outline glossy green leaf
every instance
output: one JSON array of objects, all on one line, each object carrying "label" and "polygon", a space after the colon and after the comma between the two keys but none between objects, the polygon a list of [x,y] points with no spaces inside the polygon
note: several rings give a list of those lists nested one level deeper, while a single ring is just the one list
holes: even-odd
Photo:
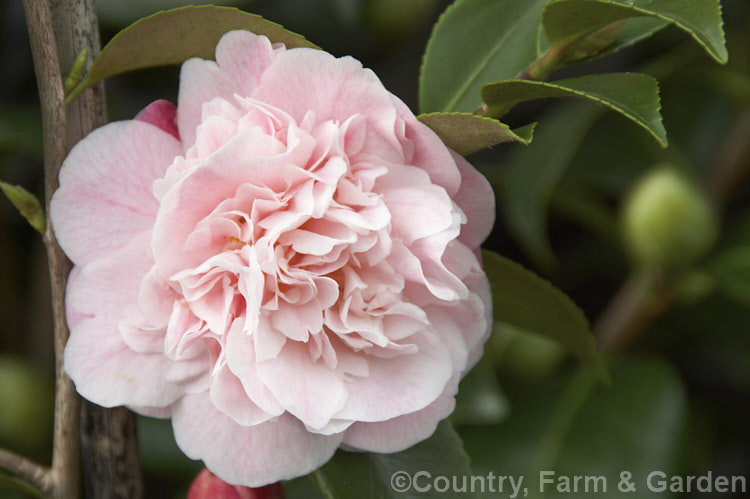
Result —
[{"label": "glossy green leaf", "polygon": [[457,0],[447,8],[434,27],[424,55],[419,84],[419,112],[472,112],[481,105],[478,89],[487,82],[513,78],[537,58],[537,34],[540,27],[540,16],[545,0]]},{"label": "glossy green leaf", "polygon": [[551,196],[561,177],[569,166],[588,132],[598,118],[602,115],[601,108],[574,103],[573,105],[563,107],[544,118],[534,142],[527,147],[514,150],[507,164],[499,171],[504,174],[505,184],[502,200],[503,206],[502,215],[509,231],[540,267],[549,267],[556,261],[546,235],[547,212]]},{"label": "glossy green leaf", "polygon": [[570,298],[547,281],[513,261],[491,251],[483,251],[484,266],[492,288],[494,319],[527,331],[531,331],[556,340],[583,361],[589,363],[603,379],[607,378],[606,369],[599,353],[586,316]]},{"label": "glossy green leaf", "polygon": [[555,97],[559,98],[572,97],[582,98],[605,106],[621,114],[649,132],[662,146],[667,147],[667,137],[659,111],[661,106],[659,96],[658,82],[648,75],[625,73],[610,73],[608,74],[591,75],[550,82],[541,82],[525,80],[505,80],[484,85],[481,90],[481,96],[488,106],[488,114],[494,116],[503,114],[519,103],[531,100]]},{"label": "glossy green leaf", "polygon": [[94,83],[117,74],[150,67],[179,64],[192,57],[213,59],[215,47],[222,35],[231,30],[244,29],[266,36],[274,43],[283,43],[288,47],[317,47],[302,36],[286,30],[279,25],[252,14],[234,8],[209,6],[192,6],[163,11],[140,20],[121,31],[107,44],[92,64],[85,79],[78,84],[67,98],[69,102]]},{"label": "glossy green leaf", "polygon": [[478,363],[462,380],[456,398],[456,407],[450,419],[455,425],[478,424],[482,425],[498,423],[506,417],[509,411],[508,401],[499,384],[492,364],[486,353]]},{"label": "glossy green leaf", "polygon": [[525,144],[530,143],[533,137],[533,133],[536,123],[522,127],[516,130],[511,130],[509,126],[495,119],[467,113],[429,113],[419,115],[418,119],[432,129],[443,141],[446,145],[460,154],[465,155],[505,142],[519,142]]},{"label": "glossy green leaf", "polygon": [[31,193],[20,186],[15,186],[0,181],[0,189],[19,212],[28,222],[34,228],[43,235],[45,228],[45,217],[43,209],[38,199]]},{"label": "glossy green leaf", "polygon": [[544,30],[551,45],[560,45],[574,41],[598,29],[621,19],[646,16],[656,18],[671,23],[685,31],[691,36],[718,62],[725,63],[728,59],[719,0],[551,0],[544,9],[542,17]]},{"label": "glossy green leaf", "polygon": [[[651,493],[646,484],[647,475],[656,470],[671,474],[677,472],[685,426],[686,398],[681,381],[672,367],[658,359],[636,359],[613,367],[611,387],[599,385],[590,372],[579,372],[565,380],[554,380],[513,401],[513,411],[509,419],[493,427],[464,428],[461,432],[477,475],[501,471],[503,475],[524,476],[529,498],[596,497],[606,499],[615,499],[623,496],[665,498],[674,496],[671,492]],[[539,494],[539,476],[541,471],[553,471],[556,477],[603,476],[607,482],[607,490],[568,492],[559,492],[554,486],[546,485],[544,494]],[[630,471],[638,489],[635,493],[623,494],[617,487],[622,471]]]},{"label": "glossy green leaf", "polygon": [[719,289],[727,296],[744,305],[750,306],[750,246],[746,246],[727,249],[718,254],[711,262],[710,267]]},{"label": "glossy green leaf", "polygon": [[[413,487],[406,487],[406,475],[412,477],[420,471],[429,473],[432,477],[441,476],[470,476],[471,472],[468,457],[463,449],[462,441],[448,421],[442,421],[432,436],[426,440],[404,451],[391,454],[357,453],[338,451],[331,461],[315,472],[315,478],[328,499],[407,499],[417,497],[430,497],[437,493],[421,493]],[[423,475],[416,484],[420,488],[429,483],[428,477]],[[468,493],[461,496],[471,498],[476,496]],[[403,488],[403,493],[396,489]],[[393,475],[402,471],[401,475]]]}]

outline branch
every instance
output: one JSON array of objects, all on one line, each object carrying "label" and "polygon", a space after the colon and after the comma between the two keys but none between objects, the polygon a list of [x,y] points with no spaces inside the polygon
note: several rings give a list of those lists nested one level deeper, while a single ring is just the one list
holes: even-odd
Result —
[{"label": "branch", "polygon": [[[81,435],[87,458],[83,475],[88,495],[99,498],[114,497],[138,498],[142,494],[133,414],[123,408],[109,410],[87,403],[82,407],[87,425],[81,432],[81,400],[63,369],[64,348],[69,334],[65,318],[65,293],[68,275],[72,266],[57,242],[48,216],[44,239],[47,251],[51,284],[56,365],[55,423],[53,456],[47,493],[55,499],[73,499],[81,496]],[[44,138],[45,199],[47,214],[52,195],[59,186],[59,173],[64,159],[73,145],[95,128],[107,122],[103,83],[86,90],[70,107],[65,108],[62,68],[69,68],[82,49],[86,49],[92,60],[99,52],[99,36],[93,0],[23,0],[41,102]]]},{"label": "branch", "polygon": [[[71,264],[57,242],[48,216],[44,239],[48,255],[48,263],[51,281],[52,304],[54,324],[54,344],[56,363],[56,382],[54,440],[51,474],[50,495],[55,498],[74,498],[80,496],[80,450],[79,433],[80,399],[72,382],[63,371],[63,351],[69,335],[65,318],[64,295]],[[60,64],[50,9],[45,0],[23,0],[41,105],[44,143],[45,198],[46,212],[49,213],[50,200],[59,183],[58,178],[60,169],[68,150],[66,134],[66,114]]]},{"label": "branch", "polygon": [[49,469],[25,458],[8,451],[0,449],[0,468],[5,468],[39,489],[43,494],[48,495],[51,491],[51,474]]},{"label": "branch", "polygon": [[[82,452],[83,484],[84,496],[100,499],[120,498],[137,499],[143,495],[142,481],[138,457],[135,418],[129,410],[123,407],[106,409],[84,400],[80,412],[80,433],[76,424],[76,439],[79,435]],[[79,55],[85,49],[91,62],[100,52],[100,42],[94,0],[49,0],[60,62],[63,68],[71,68]],[[104,83],[100,82],[86,90],[66,108],[66,145],[67,151],[91,131],[107,122]],[[63,359],[61,350],[58,358]]]}]

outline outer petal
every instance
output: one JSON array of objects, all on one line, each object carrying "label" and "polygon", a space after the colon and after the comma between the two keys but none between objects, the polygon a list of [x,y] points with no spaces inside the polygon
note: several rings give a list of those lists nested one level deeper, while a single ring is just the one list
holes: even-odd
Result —
[{"label": "outer petal", "polygon": [[307,116],[312,116],[319,123],[329,120],[342,123],[356,115],[364,117],[367,121],[366,139],[358,151],[366,156],[399,164],[406,160],[402,145],[398,140],[395,131],[398,126],[398,115],[391,95],[372,71],[363,68],[360,62],[350,57],[336,58],[329,54],[319,50],[300,48],[279,54],[264,74],[252,97],[282,109],[299,123]]},{"label": "outer petal", "polygon": [[124,121],[107,125],[94,131],[75,146],[66,159],[60,175],[60,187],[53,196],[50,216],[58,239],[63,249],[75,264],[84,266],[119,249],[140,232],[151,229],[159,205],[152,192],[153,181],[161,176],[181,149],[179,141],[169,134],[154,126],[141,121]]},{"label": "outer petal", "polygon": [[418,345],[418,353],[389,358],[368,357],[369,367],[369,376],[352,378],[347,385],[349,396],[343,409],[334,416],[338,419],[371,422],[382,421],[423,409],[438,398],[453,375],[454,371],[448,350],[440,340],[428,338],[425,333],[417,333],[409,338],[409,342]]},{"label": "outer petal", "polygon": [[[263,75],[261,82],[252,97],[282,109],[300,123],[309,111],[313,111],[317,122],[332,120],[342,122],[357,114],[372,118],[379,118],[388,113],[395,118],[395,109],[389,94],[375,74],[371,70],[363,68],[360,62],[351,57],[337,58],[320,50],[300,48],[279,54]],[[389,134],[394,135],[392,128]]]},{"label": "outer petal", "polygon": [[119,251],[88,266],[76,273],[68,286],[68,315],[74,310],[87,316],[72,327],[64,358],[65,370],[74,382],[79,393],[91,401],[106,407],[122,405],[161,407],[169,405],[186,392],[206,388],[202,377],[210,368],[208,356],[194,358],[176,364],[161,354],[136,353],[127,346],[118,328],[119,324],[142,324],[135,300],[140,279],[151,265],[149,253],[149,233],[144,231]]},{"label": "outer petal", "polygon": [[186,150],[195,142],[195,131],[201,120],[203,104],[209,102],[216,97],[221,97],[232,102],[235,93],[245,97],[249,96],[258,83],[261,76],[273,59],[274,51],[269,40],[264,36],[259,36],[247,31],[232,31],[222,37],[216,49],[217,62],[201,60],[196,58],[186,61],[181,68],[177,121],[179,132]]},{"label": "outer petal", "polygon": [[454,152],[450,151],[461,174],[461,184],[458,192],[454,198],[455,203],[464,211],[468,222],[462,226],[460,235],[458,239],[472,249],[477,249],[489,235],[495,220],[495,198],[492,188],[486,178],[461,156]]},{"label": "outer petal", "polygon": [[404,133],[407,140],[411,141],[414,153],[409,163],[423,169],[427,172],[434,183],[444,188],[452,198],[458,191],[461,180],[460,172],[452,163],[449,150],[442,141],[429,127],[418,121],[406,105],[394,96],[392,98],[397,108],[399,116],[403,119],[405,128]]},{"label": "outer petal", "polygon": [[342,443],[345,449],[385,453],[399,452],[406,449],[427,438],[433,434],[439,422],[452,413],[455,407],[455,397],[458,382],[456,377],[446,388],[439,398],[422,410],[394,418],[386,421],[373,423],[357,422],[347,429]]},{"label": "outer petal", "polygon": [[257,487],[270,483],[300,476],[315,470],[331,458],[343,438],[343,434],[324,436],[308,432],[298,420],[286,413],[276,420],[249,427],[239,425],[214,407],[207,393],[184,396],[173,408],[173,426],[177,443],[184,453],[193,459],[202,459],[211,471],[228,483]]},{"label": "outer petal", "polygon": [[490,334],[493,322],[492,299],[488,280],[480,265],[476,255],[460,241],[454,240],[447,246],[443,259],[446,268],[466,285],[468,292],[467,296],[462,300],[448,303],[437,300],[428,295],[413,294],[412,299],[424,309],[435,331],[450,350],[454,368],[462,376],[472,368],[481,356],[484,344]]}]

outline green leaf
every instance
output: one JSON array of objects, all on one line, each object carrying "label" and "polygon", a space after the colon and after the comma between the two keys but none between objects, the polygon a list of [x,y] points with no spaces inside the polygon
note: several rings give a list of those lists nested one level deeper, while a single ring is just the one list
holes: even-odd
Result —
[{"label": "green leaf", "polygon": [[496,253],[484,250],[483,255],[484,266],[492,288],[494,319],[524,330],[537,333],[557,341],[583,361],[589,363],[603,379],[607,379],[606,369],[599,353],[587,319],[583,313],[569,297],[545,280],[518,264]]},{"label": "green leaf", "polygon": [[456,398],[456,407],[451,417],[451,421],[457,425],[481,425],[494,424],[503,420],[509,412],[508,401],[499,384],[491,362],[486,352],[478,363],[462,380]]},{"label": "green leaf", "polygon": [[308,475],[282,482],[284,492],[286,499],[325,499],[325,497],[314,479],[314,475]]},{"label": "green leaf", "polygon": [[443,141],[446,145],[460,154],[465,155],[505,142],[519,142],[526,144],[531,143],[536,122],[512,131],[509,126],[495,119],[468,113],[428,113],[419,115],[418,119],[432,129]]},{"label": "green leaf", "polygon": [[27,191],[21,186],[14,186],[4,182],[0,181],[0,188],[6,196],[19,212],[29,223],[29,224],[41,234],[44,234],[45,226],[45,219],[44,212],[38,199],[31,193]]},{"label": "green leaf", "polygon": [[[576,103],[561,108],[545,119],[534,142],[527,147],[514,150],[505,168],[496,170],[505,175],[502,215],[509,231],[534,260],[536,264],[542,267],[549,267],[554,264],[555,258],[546,235],[547,213],[550,199],[560,179],[571,163],[588,132],[595,122],[602,114],[600,107],[586,106]],[[492,181],[492,174],[488,172],[488,176]]]},{"label": "green leaf", "polygon": [[750,246],[727,249],[718,254],[713,260],[710,265],[711,271],[715,278],[719,289],[725,295],[746,306],[750,306]]},{"label": "green leaf", "polygon": [[228,7],[207,6],[190,6],[160,12],[140,20],[121,31],[107,44],[92,64],[86,77],[74,89],[67,98],[68,104],[84,90],[98,81],[124,72],[151,67],[179,64],[193,57],[213,60],[215,47],[222,35],[231,30],[244,29],[267,37],[274,43],[284,43],[288,48],[299,47],[318,48],[303,37],[261,17]]},{"label": "green leaf", "polygon": [[[315,476],[325,495],[330,499],[347,499],[355,497],[359,499],[407,499],[417,497],[432,497],[438,492],[420,493],[412,487],[406,488],[401,493],[397,489],[407,481],[406,475],[412,477],[420,471],[429,473],[433,478],[439,476],[471,476],[469,461],[460,438],[448,421],[442,421],[430,438],[402,452],[390,454],[358,453],[338,451],[331,461],[315,472]],[[422,486],[429,482],[428,477],[424,476],[416,484]],[[462,497],[477,497],[472,494],[462,494]],[[400,479],[397,472],[402,472]]]},{"label": "green leaf", "polygon": [[592,75],[555,81],[550,83],[525,80],[506,80],[484,85],[481,90],[482,99],[488,104],[488,115],[501,115],[519,103],[531,100],[554,97],[580,97],[605,106],[623,115],[646,130],[663,146],[667,146],[666,131],[661,121],[658,83],[651,76],[629,73],[611,73],[607,74]]},{"label": "green leaf", "polygon": [[689,34],[717,61],[723,64],[727,62],[728,57],[719,0],[553,0],[545,6],[542,16],[542,23],[550,44],[554,46],[572,42],[598,29],[621,19],[645,16],[659,19],[673,24]]},{"label": "green leaf", "polygon": [[541,10],[546,0],[457,0],[447,8],[435,25],[424,55],[419,84],[419,112],[473,112],[481,103],[478,90],[482,84],[491,81],[513,78],[537,58],[537,34],[540,27]]},{"label": "green leaf", "polygon": [[[677,473],[682,440],[685,430],[687,405],[684,387],[674,369],[663,361],[649,358],[632,360],[613,367],[611,387],[599,386],[590,372],[578,372],[566,380],[554,380],[513,401],[513,412],[508,420],[494,427],[464,428],[461,433],[478,475],[501,470],[503,475],[524,476],[529,498],[596,497],[606,499],[624,497],[617,487],[621,472],[629,471],[638,487],[634,497],[665,498],[674,496],[670,491],[662,494],[650,493],[646,487],[647,474],[657,470],[670,474]],[[539,471],[554,471],[557,477],[582,475],[607,477],[607,492],[582,491],[562,493],[547,485],[543,496],[539,493]],[[487,443],[496,441],[501,450]]]}]

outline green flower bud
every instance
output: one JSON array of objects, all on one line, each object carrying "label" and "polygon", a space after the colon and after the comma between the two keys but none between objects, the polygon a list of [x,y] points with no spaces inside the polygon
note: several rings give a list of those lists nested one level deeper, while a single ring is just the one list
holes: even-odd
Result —
[{"label": "green flower bud", "polygon": [[656,265],[669,269],[685,268],[694,263],[708,251],[716,240],[718,229],[717,218],[708,200],[695,184],[683,174],[668,166],[660,166],[653,169],[642,177],[632,189],[626,200],[623,215],[623,225],[625,241],[633,257],[638,263]]}]

